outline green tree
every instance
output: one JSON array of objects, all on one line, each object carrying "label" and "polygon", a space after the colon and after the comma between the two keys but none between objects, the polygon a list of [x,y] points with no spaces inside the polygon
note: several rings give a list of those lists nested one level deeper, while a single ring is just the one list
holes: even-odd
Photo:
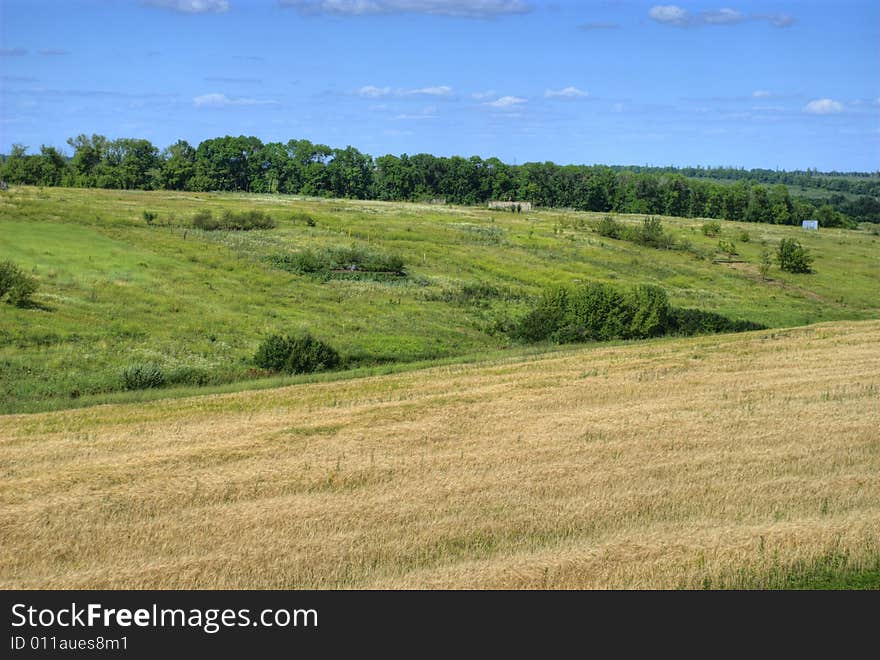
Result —
[{"label": "green tree", "polygon": [[751,187],[748,206],[745,219],[749,222],[769,222],[772,218],[772,212],[768,195],[766,190],[763,186],[756,184]]},{"label": "green tree", "polygon": [[781,242],[778,248],[777,255],[778,262],[782,270],[793,273],[807,273],[812,272],[811,266],[813,258],[806,249],[796,240],[789,238],[785,238]]},{"label": "green tree", "polygon": [[195,174],[196,150],[185,140],[178,140],[176,143],[166,148],[160,156],[160,183],[162,188],[172,190],[190,190],[192,180]]}]

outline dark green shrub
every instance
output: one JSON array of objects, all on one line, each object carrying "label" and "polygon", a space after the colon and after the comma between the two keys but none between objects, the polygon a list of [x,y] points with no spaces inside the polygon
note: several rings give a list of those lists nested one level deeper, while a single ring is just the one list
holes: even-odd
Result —
[{"label": "dark green shrub", "polygon": [[568,304],[568,290],[564,287],[554,287],[544,292],[535,308],[524,316],[515,327],[513,333],[516,338],[526,342],[537,342],[545,340],[555,333],[563,326]]},{"label": "dark green shrub", "polygon": [[137,390],[163,387],[166,383],[166,378],[162,370],[158,365],[150,363],[132,365],[124,369],[122,373],[122,380],[123,388],[127,390]]},{"label": "dark green shrub", "polygon": [[157,213],[145,210],[144,209],[142,216],[147,225],[152,225],[158,216],[157,217]]},{"label": "dark green shrub", "polygon": [[221,226],[219,221],[214,218],[212,212],[209,210],[201,210],[194,215],[192,221],[192,226],[195,228],[210,231],[220,229]]},{"label": "dark green shrub", "polygon": [[622,234],[622,227],[609,215],[605,215],[598,224],[596,230],[600,235],[611,238],[616,239],[620,238]]},{"label": "dark green shrub", "polygon": [[661,336],[668,331],[671,311],[666,293],[661,287],[650,285],[637,285],[627,294],[627,304],[630,309],[631,316],[627,333],[627,338],[644,338]]},{"label": "dark green shrub", "polygon": [[27,307],[32,304],[32,296],[37,290],[38,286],[36,280],[21,270],[16,264],[7,260],[0,263],[0,299],[6,297],[8,303],[20,307]]},{"label": "dark green shrub", "polygon": [[719,222],[715,221],[710,221],[703,224],[701,228],[702,233],[706,236],[712,237],[717,236],[721,233],[721,226]]},{"label": "dark green shrub", "polygon": [[611,285],[600,283],[592,283],[576,288],[569,293],[563,325],[554,337],[557,341],[564,342],[586,341],[588,340],[605,341],[626,336],[632,315],[625,296]]},{"label": "dark green shrub", "polygon": [[293,338],[290,355],[285,365],[285,370],[291,373],[300,374],[334,369],[340,364],[340,357],[338,352],[329,345],[317,339],[306,333]]},{"label": "dark green shrub", "polygon": [[247,231],[255,229],[270,229],[275,227],[276,225],[273,219],[262,211],[254,210],[250,210],[237,213],[228,210],[224,210],[220,224],[222,229],[232,231]]},{"label": "dark green shrub", "polygon": [[765,325],[743,320],[732,320],[720,314],[703,310],[686,308],[672,308],[670,312],[668,327],[670,333],[687,336],[703,334],[730,332],[738,332],[762,329],[766,329]]},{"label": "dark green shrub", "polygon": [[641,226],[634,229],[629,230],[627,238],[639,244],[660,249],[669,249],[673,247],[675,243],[674,239],[663,230],[662,222],[658,218],[652,217],[645,217]]},{"label": "dark green shrub", "polygon": [[292,350],[291,341],[289,337],[278,335],[270,335],[260,344],[254,358],[255,363],[259,368],[275,371],[282,371]]},{"label": "dark green shrub", "polygon": [[808,273],[812,272],[811,266],[813,258],[806,249],[797,241],[790,238],[786,238],[781,241],[777,253],[777,258],[781,269],[788,272],[795,273]]},{"label": "dark green shrub", "polygon": [[250,210],[239,212],[234,212],[226,208],[219,219],[214,217],[210,210],[203,210],[198,212],[193,216],[192,223],[193,227],[208,231],[222,230],[231,231],[247,231],[257,229],[270,229],[275,227],[277,223],[269,216],[260,210]]},{"label": "dark green shrub", "polygon": [[536,306],[509,329],[511,336],[522,341],[533,342],[549,340],[562,343],[589,341],[606,341],[616,339],[639,339],[660,336],[671,333],[687,335],[720,332],[734,332],[761,329],[765,326],[747,321],[733,321],[719,314],[697,310],[671,308],[664,289],[651,285],[638,285],[624,293],[607,284],[591,283],[573,288],[555,287],[545,292]]},{"label": "dark green shrub", "polygon": [[337,351],[324,342],[313,337],[306,332],[292,337],[288,336],[274,335],[267,337],[259,347],[254,359],[255,364],[261,368],[273,371],[281,371],[298,374],[334,369],[340,364],[340,357]]},{"label": "dark green shrub", "polygon": [[288,271],[303,274],[321,274],[329,276],[334,273],[369,274],[386,274],[396,276],[405,276],[404,261],[399,255],[379,252],[356,247],[342,248],[336,246],[322,249],[307,249],[296,253],[271,255],[268,259],[274,266]]}]

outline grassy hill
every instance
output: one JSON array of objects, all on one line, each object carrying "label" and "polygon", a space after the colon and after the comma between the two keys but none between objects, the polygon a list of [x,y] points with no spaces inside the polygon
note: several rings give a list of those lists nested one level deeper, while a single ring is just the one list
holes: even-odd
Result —
[{"label": "grassy hill", "polygon": [[[805,235],[797,228],[722,222],[722,236],[708,237],[701,233],[702,220],[663,218],[664,228],[688,247],[681,250],[658,250],[600,236],[593,229],[601,215],[547,210],[519,215],[477,208],[232,194],[141,192],[19,187],[0,194],[0,259],[10,259],[39,280],[38,307],[26,309],[0,305],[0,412],[45,410],[112,400],[186,394],[196,385],[231,389],[291,381],[269,379],[250,362],[259,341],[268,334],[305,328],[338,348],[352,370],[409,368],[416,361],[467,360],[501,351],[518,354],[535,350],[515,345],[502,328],[525,311],[533,297],[548,285],[593,280],[622,284],[651,283],[664,287],[675,305],[698,308],[779,328],[823,321],[880,318],[880,244],[877,236],[838,229]],[[303,249],[353,248],[401,256],[407,276],[381,279],[348,278],[343,272],[324,279],[285,271],[271,260]],[[279,223],[275,229],[245,232],[200,231],[190,227],[192,216],[201,210],[264,210]],[[800,239],[815,255],[815,274],[790,275],[774,267],[767,282],[758,273],[761,255],[789,235]],[[122,370],[131,365],[157,363],[181,389],[120,395]],[[730,263],[716,251],[719,239],[735,242],[739,255]],[[144,210],[157,215],[151,226],[144,222]],[[623,217],[624,224],[641,222],[641,216]]]},{"label": "grassy hill", "polygon": [[551,588],[851,587],[880,588],[880,352],[880,321],[826,323],[798,329],[655,340],[620,346],[603,345],[355,380],[305,384],[278,389],[26,415],[0,415],[0,521],[4,550],[0,557],[0,588],[325,588],[470,587]]}]

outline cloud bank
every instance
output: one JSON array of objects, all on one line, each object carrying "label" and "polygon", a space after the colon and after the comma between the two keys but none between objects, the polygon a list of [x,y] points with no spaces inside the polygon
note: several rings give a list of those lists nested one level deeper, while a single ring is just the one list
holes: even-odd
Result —
[{"label": "cloud bank", "polygon": [[360,16],[398,14],[420,14],[434,16],[487,19],[508,15],[524,14],[532,11],[533,7],[522,0],[340,0],[280,0],[280,6],[293,8],[303,14],[311,15]]},{"label": "cloud bank", "polygon": [[747,15],[735,9],[725,8],[704,11],[694,14],[677,5],[654,5],[648,12],[649,18],[658,23],[669,26],[682,27],[723,26],[730,26],[752,21],[765,21],[778,28],[789,27],[795,23],[795,19],[791,15],[776,13]]}]

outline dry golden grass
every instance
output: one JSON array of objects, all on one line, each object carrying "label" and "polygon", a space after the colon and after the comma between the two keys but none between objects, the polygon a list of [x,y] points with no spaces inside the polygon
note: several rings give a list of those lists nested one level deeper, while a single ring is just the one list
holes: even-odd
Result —
[{"label": "dry golden grass", "polygon": [[687,587],[727,583],[840,551],[855,565],[877,559],[880,522],[880,322],[850,322],[789,330],[599,347],[481,365],[464,365],[351,381],[302,385],[274,390],[0,418],[0,586],[7,588],[254,588],[507,587],[520,588]]}]

